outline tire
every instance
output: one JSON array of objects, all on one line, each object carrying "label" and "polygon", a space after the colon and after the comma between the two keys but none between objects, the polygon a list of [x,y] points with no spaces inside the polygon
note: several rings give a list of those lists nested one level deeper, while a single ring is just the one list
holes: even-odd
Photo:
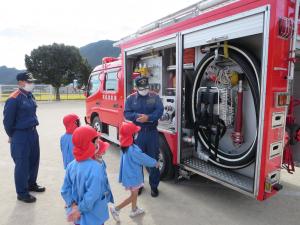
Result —
[{"label": "tire", "polygon": [[102,124],[98,116],[95,116],[92,121],[92,127],[96,129],[96,131],[101,132],[102,130]]},{"label": "tire", "polygon": [[174,174],[174,168],[172,162],[172,155],[168,145],[165,139],[162,135],[159,135],[159,151],[160,149],[159,162],[161,163],[160,170],[160,179],[163,180],[168,180],[173,178]]},{"label": "tire", "polygon": [[[238,48],[233,47],[229,49],[229,53],[230,59],[240,66],[241,69],[243,70],[250,87],[252,94],[255,107],[256,121],[256,126],[258,128],[259,114],[259,102],[260,98],[259,87],[259,81],[257,76],[259,69],[257,61],[248,53],[239,49],[241,51],[234,50]],[[212,147],[213,152],[217,151],[219,157],[214,159],[214,153],[209,152],[210,155],[212,155],[209,160],[216,165],[226,168],[236,169],[244,167],[252,163],[255,157],[256,153],[257,133],[255,139],[255,140],[250,148],[245,152],[240,154],[232,155],[222,152],[222,150]],[[194,104],[196,101],[196,95],[194,94],[199,87],[203,76],[209,64],[213,61],[214,55],[214,51],[210,51],[212,52],[207,53],[198,65],[195,74],[196,79],[193,88],[193,93],[192,98]],[[195,105],[191,104],[191,110],[193,114],[193,123],[195,123],[195,113],[194,111]],[[199,138],[203,146],[207,146],[206,138]],[[200,128],[198,135],[203,137],[205,136],[204,131]],[[219,49],[219,54],[224,56],[223,49]],[[247,55],[248,59],[244,56]],[[252,75],[256,73],[256,76]],[[256,131],[259,129],[257,128]]]}]

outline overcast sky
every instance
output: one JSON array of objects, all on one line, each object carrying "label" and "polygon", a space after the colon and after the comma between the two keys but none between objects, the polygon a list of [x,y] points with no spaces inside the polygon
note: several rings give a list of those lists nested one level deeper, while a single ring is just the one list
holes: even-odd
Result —
[{"label": "overcast sky", "polygon": [[55,42],[80,47],[93,42],[106,39],[117,40],[137,31],[140,27],[199,1],[200,0],[113,0],[44,0],[1,0],[0,5],[0,66],[4,65],[10,67],[15,67],[19,69],[25,69],[24,58],[25,54],[30,54],[31,50],[41,45],[47,45]]}]

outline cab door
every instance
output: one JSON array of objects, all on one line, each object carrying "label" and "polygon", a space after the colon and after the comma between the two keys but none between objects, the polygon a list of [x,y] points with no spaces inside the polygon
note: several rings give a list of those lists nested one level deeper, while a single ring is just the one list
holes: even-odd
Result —
[{"label": "cab door", "polygon": [[100,84],[101,86],[100,77],[100,72],[98,71],[95,72],[90,75],[90,77],[88,83],[87,91],[86,106],[86,110],[87,120],[91,123],[92,123],[91,118],[92,113],[96,112],[99,113],[100,107]]},{"label": "cab door", "polygon": [[101,103],[102,118],[102,122],[106,123],[115,127],[118,127],[121,122],[123,119],[122,100],[120,97],[119,93],[122,89],[119,85],[119,81],[121,77],[121,69],[119,68],[113,68],[105,71],[102,80],[103,78],[102,105]]}]

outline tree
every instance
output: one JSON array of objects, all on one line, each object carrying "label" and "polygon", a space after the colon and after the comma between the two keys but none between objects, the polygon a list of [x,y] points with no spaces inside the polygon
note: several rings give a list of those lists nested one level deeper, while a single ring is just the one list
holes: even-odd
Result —
[{"label": "tree", "polygon": [[39,82],[47,84],[51,84],[55,89],[56,93],[56,100],[60,100],[59,88],[63,85],[66,85],[72,82],[74,78],[81,77],[82,71],[85,71],[88,64],[84,64],[84,60],[79,53],[79,49],[73,46],[68,46],[61,44],[53,43],[55,44],[41,46],[36,49],[32,50],[30,56],[25,55],[25,63],[27,70],[33,74],[37,78]]},{"label": "tree", "polygon": [[79,88],[85,88],[87,85],[89,77],[92,71],[92,69],[87,60],[88,59],[83,59],[80,66],[79,71],[79,72],[76,77],[78,80],[78,84]]}]

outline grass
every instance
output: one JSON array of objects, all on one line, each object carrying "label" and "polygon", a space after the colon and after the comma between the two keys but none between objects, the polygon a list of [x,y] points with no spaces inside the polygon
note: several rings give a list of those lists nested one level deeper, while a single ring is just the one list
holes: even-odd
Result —
[{"label": "grass", "polygon": [[[74,93],[70,94],[60,94],[60,99],[63,100],[81,100],[85,99],[85,96],[81,93]],[[56,100],[55,97],[57,96],[46,93],[34,93],[34,95],[37,101],[51,101]],[[11,94],[1,94],[0,97],[0,102],[5,102],[9,96]]]}]

